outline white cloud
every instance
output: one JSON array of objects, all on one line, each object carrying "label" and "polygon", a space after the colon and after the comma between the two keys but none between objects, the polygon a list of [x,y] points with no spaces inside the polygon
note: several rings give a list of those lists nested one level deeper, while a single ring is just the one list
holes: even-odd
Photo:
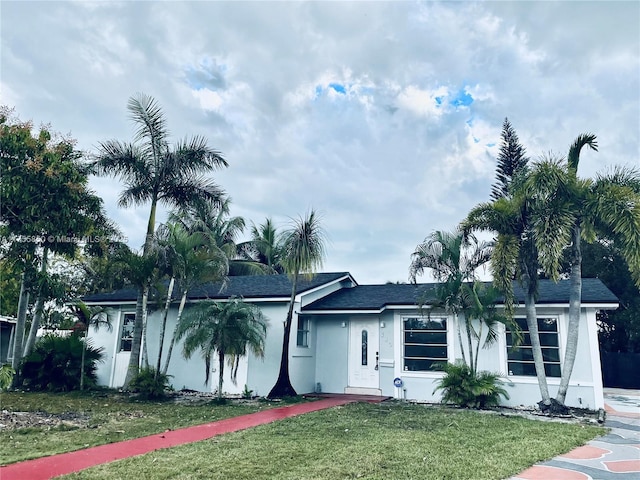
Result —
[{"label": "white cloud", "polygon": [[[213,175],[233,198],[232,212],[260,224],[269,215],[281,223],[313,206],[321,211],[331,240],[326,269],[352,271],[359,283],[406,280],[410,255],[415,245],[434,229],[452,229],[473,205],[488,198],[503,119],[508,116],[532,158],[550,150],[564,154],[577,134],[591,130],[599,136],[600,152],[583,156],[581,174],[591,175],[614,163],[638,164],[640,149],[640,51],[637,3],[584,2],[577,8],[570,2],[281,2],[4,2],[2,6],[0,37],[2,60],[1,102],[13,104],[21,118],[50,123],[56,129],[71,133],[85,150],[95,150],[96,142],[111,138],[130,140],[133,132],[125,110],[128,97],[139,91],[154,95],[163,107],[175,140],[191,134],[204,135],[229,161],[230,167]],[[121,185],[107,178],[91,181],[136,247],[148,213],[145,206],[125,211],[115,206]]]}]

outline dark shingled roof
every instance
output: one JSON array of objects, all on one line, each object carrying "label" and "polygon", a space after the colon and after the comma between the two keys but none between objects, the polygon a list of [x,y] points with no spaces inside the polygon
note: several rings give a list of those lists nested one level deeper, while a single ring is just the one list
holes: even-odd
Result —
[{"label": "dark shingled roof", "polygon": [[[292,283],[287,275],[256,275],[252,276],[229,276],[225,287],[219,283],[210,283],[199,286],[191,290],[188,295],[188,299],[224,299],[234,296],[248,298],[276,298],[281,297],[288,298],[291,294]],[[130,287],[108,293],[100,293],[88,295],[82,299],[86,302],[119,302],[135,301],[137,296],[137,288]],[[350,275],[348,272],[339,272],[335,273],[316,273],[310,281],[303,276],[298,279],[297,293],[301,293]],[[180,293],[174,290],[174,299],[179,299]]]},{"label": "dark shingled roof", "polygon": [[[415,305],[419,303],[429,303],[434,300],[437,284],[431,283],[429,284],[404,284],[362,285],[337,291],[304,307],[303,311],[363,310],[380,310],[385,307],[401,305]],[[570,282],[566,279],[556,283],[550,280],[540,280],[538,291],[538,304],[568,303]],[[618,303],[617,297],[598,279],[582,279],[582,304]],[[514,294],[520,303],[524,303],[524,292],[518,284],[514,282]]]}]

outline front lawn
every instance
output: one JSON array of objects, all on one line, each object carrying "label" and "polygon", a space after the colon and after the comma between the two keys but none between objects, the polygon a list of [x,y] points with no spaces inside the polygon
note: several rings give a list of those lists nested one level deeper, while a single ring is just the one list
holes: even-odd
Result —
[{"label": "front lawn", "polygon": [[182,446],[99,466],[63,478],[70,479],[207,479],[255,480],[260,479],[404,479],[505,479],[536,463],[568,451],[604,433],[604,429],[595,426],[530,420],[523,418],[429,406],[387,403],[379,405],[354,404],[308,414]]},{"label": "front lawn", "polygon": [[[131,399],[125,395],[104,390],[84,393],[75,392],[63,394],[20,392],[1,392],[0,397],[0,409],[11,413],[2,412],[0,432],[0,463],[5,464],[135,438],[192,425],[201,424],[258,411],[262,409],[282,405],[263,402],[255,402],[251,404],[233,404],[218,406],[213,402],[203,401],[178,404],[171,402],[144,402]],[[16,415],[15,412],[38,412],[43,415]],[[11,429],[10,421],[20,426],[25,423],[21,428]]]}]

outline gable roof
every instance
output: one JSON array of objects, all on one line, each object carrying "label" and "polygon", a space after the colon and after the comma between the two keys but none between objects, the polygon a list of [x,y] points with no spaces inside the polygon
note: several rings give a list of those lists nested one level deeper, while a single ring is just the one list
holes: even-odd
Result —
[{"label": "gable roof", "polygon": [[[420,303],[430,304],[435,300],[436,290],[438,284],[434,283],[426,284],[404,284],[362,285],[337,291],[302,308],[305,313],[314,312],[343,311],[380,311],[386,308],[397,306],[415,306]],[[568,304],[569,298],[570,280],[562,280],[556,283],[550,280],[539,280],[537,304]],[[582,279],[582,304],[617,304],[619,299],[598,279]],[[514,293],[518,303],[524,303],[524,290],[514,281]],[[490,281],[484,283],[490,286]],[[499,303],[504,299],[499,298]]]},{"label": "gable roof", "polygon": [[[286,274],[273,275],[229,276],[225,286],[221,283],[209,283],[196,287],[189,291],[188,296],[189,300],[210,299],[216,300],[227,299],[234,296],[239,297],[258,299],[271,299],[280,298],[288,300],[291,294],[292,282]],[[348,272],[339,272],[335,273],[317,273],[309,281],[303,276],[299,277],[296,294],[300,294],[339,280],[348,279],[355,284],[355,282]],[[136,302],[138,290],[134,287],[128,287],[114,292],[90,294],[84,297],[83,301],[90,303],[99,303]],[[181,294],[175,289],[173,299],[178,300]]]}]

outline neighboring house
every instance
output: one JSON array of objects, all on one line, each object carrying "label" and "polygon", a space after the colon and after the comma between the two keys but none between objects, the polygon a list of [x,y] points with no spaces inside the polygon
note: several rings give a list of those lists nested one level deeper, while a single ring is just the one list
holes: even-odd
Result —
[{"label": "neighboring house", "polygon": [[[290,348],[290,375],[293,386],[300,393],[318,392],[372,394],[429,402],[440,401],[439,391],[434,394],[435,382],[444,374],[431,368],[434,363],[446,361],[452,362],[461,357],[454,317],[441,310],[430,306],[437,284],[406,284],[358,285],[349,273],[318,273],[310,280],[300,282],[296,297]],[[245,385],[259,395],[267,395],[277,378],[282,345],[283,331],[292,284],[286,275],[228,277],[227,285],[206,285],[189,292],[190,303],[209,298],[223,302],[234,295],[259,306],[270,321],[264,359],[249,356],[241,362],[235,386],[226,375],[224,388],[227,393],[240,393]],[[578,355],[566,401],[567,405],[593,409],[603,408],[603,391],[595,314],[600,310],[617,308],[618,299],[597,279],[584,279]],[[105,348],[105,362],[98,366],[99,383],[113,387],[122,386],[128,364],[136,297],[136,289],[125,289],[111,293],[90,295],[85,298],[86,304],[113,307],[114,330],[91,328],[88,333],[94,345]],[[534,405],[540,397],[527,335],[518,349],[510,349],[511,335],[501,326],[497,343],[479,352],[479,369],[500,372],[510,397],[504,405]],[[550,391],[555,396],[559,380],[568,321],[569,282],[541,280],[539,287],[537,310]],[[204,361],[196,355],[187,361],[182,356],[182,345],[175,347],[169,371],[174,388],[211,391],[217,382],[204,385]],[[147,349],[150,361],[154,363],[158,351],[160,311],[149,314],[147,325]],[[175,325],[177,310],[177,300],[169,313],[164,353]],[[524,311],[519,309],[515,317],[525,331]],[[522,298],[522,290],[515,286],[516,297]]]},{"label": "neighboring house", "polygon": [[15,329],[16,321],[15,317],[4,316],[0,315],[0,365],[11,362],[13,355],[12,349],[13,343],[13,337]]}]

